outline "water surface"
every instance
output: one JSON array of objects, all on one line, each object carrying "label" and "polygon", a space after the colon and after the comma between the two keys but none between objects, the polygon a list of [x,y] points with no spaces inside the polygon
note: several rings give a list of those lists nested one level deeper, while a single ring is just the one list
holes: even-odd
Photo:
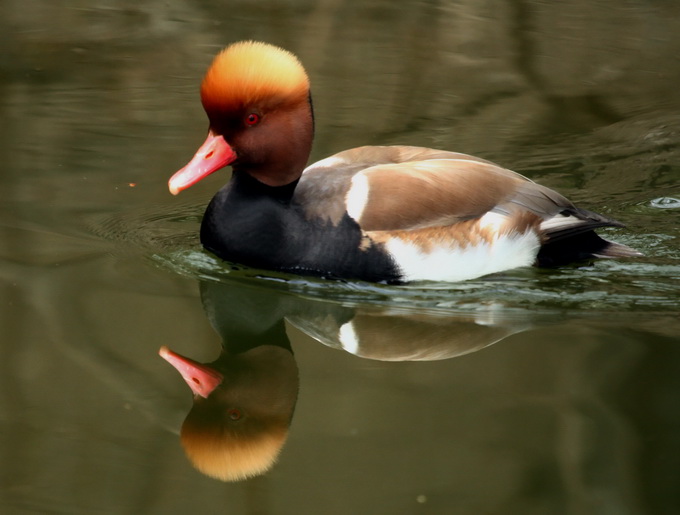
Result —
[{"label": "water surface", "polygon": [[[43,1],[5,6],[0,61],[0,145],[4,158],[0,228],[1,291],[0,506],[2,513],[353,513],[590,513],[671,514],[680,510],[680,408],[680,318],[680,180],[679,7],[664,2],[443,2],[330,2],[232,2],[227,6],[175,1],[140,5],[127,1],[61,4]],[[203,209],[228,173],[217,174],[175,198],[167,192],[166,179],[186,162],[203,139],[207,125],[198,100],[198,83],[213,54],[225,44],[250,37],[282,45],[300,55],[312,79],[317,127],[313,159],[360,144],[413,144],[471,153],[504,164],[592,209],[627,223],[627,229],[602,232],[645,253],[644,259],[579,264],[555,270],[521,269],[461,284],[414,284],[401,287],[298,278],[223,264],[199,248],[197,233]],[[259,328],[285,326],[299,376],[299,392],[286,443],[270,473],[240,483],[222,483],[196,472],[184,455],[177,434],[192,401],[188,388],[156,352],[162,344],[202,362],[217,358],[226,333],[227,345],[252,343]]]}]

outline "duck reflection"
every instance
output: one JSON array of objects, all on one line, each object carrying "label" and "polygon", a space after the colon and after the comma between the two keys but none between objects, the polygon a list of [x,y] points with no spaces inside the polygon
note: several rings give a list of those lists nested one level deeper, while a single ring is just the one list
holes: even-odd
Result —
[{"label": "duck reflection", "polygon": [[204,308],[211,323],[222,339],[222,352],[214,362],[202,364],[162,347],[158,353],[178,370],[194,394],[193,406],[184,421],[180,432],[182,445],[188,457],[198,470],[209,476],[226,481],[235,481],[261,474],[272,466],[286,438],[297,398],[299,380],[297,367],[285,329],[283,317],[272,302],[274,296],[240,287],[201,282],[201,296]]},{"label": "duck reflection", "polygon": [[437,360],[451,358],[479,350],[527,328],[524,319],[503,317],[492,307],[464,317],[448,313],[424,312],[375,306],[347,306],[340,303],[310,299],[240,282],[201,282],[200,287],[203,307],[213,327],[222,338],[222,352],[214,362],[203,364],[162,347],[158,353],[178,370],[194,394],[193,405],[181,428],[181,441],[188,458],[199,471],[211,477],[226,481],[236,481],[263,474],[273,465],[287,437],[297,398],[299,382],[298,369],[286,331],[285,320],[323,344],[349,352],[363,358],[391,361]]},{"label": "duck reflection", "polygon": [[464,316],[433,312],[422,313],[367,306],[350,310],[351,316],[338,317],[342,310],[338,309],[335,313],[319,313],[306,315],[292,315],[286,318],[291,324],[325,345],[344,350],[359,357],[383,361],[429,361],[447,359],[478,351],[526,328],[520,320],[509,320],[498,315],[496,307],[484,308],[474,315]]}]

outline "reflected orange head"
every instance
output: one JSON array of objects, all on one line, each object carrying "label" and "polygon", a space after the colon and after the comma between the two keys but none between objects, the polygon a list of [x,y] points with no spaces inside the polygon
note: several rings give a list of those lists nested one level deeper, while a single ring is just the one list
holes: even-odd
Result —
[{"label": "reflected orange head", "polygon": [[199,471],[211,477],[224,481],[238,481],[262,474],[272,467],[288,435],[288,425],[286,421],[278,420],[251,420],[243,427],[236,429],[226,424],[207,424],[195,419],[189,414],[181,430],[181,441],[188,458]]}]

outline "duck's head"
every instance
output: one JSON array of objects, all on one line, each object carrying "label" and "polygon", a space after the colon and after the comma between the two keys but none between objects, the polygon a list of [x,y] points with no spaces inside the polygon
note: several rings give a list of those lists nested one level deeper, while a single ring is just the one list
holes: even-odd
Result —
[{"label": "duck's head", "polygon": [[201,88],[202,103],[210,122],[208,136],[191,161],[170,178],[169,187],[171,193],[176,194],[225,166],[232,165],[235,171],[242,171],[271,186],[286,185],[298,179],[309,156],[313,135],[313,117],[310,96],[309,80],[303,67],[295,56],[286,50],[265,43],[248,41],[232,44],[217,55],[204,77]]},{"label": "duck's head", "polygon": [[236,355],[224,355],[211,364],[201,364],[162,347],[159,354],[180,372],[194,394],[194,403],[181,428],[181,443],[189,459],[198,470],[211,477],[225,481],[236,481],[262,474],[273,465],[286,439],[297,397],[298,381],[297,367],[291,353],[279,347],[264,345]]}]

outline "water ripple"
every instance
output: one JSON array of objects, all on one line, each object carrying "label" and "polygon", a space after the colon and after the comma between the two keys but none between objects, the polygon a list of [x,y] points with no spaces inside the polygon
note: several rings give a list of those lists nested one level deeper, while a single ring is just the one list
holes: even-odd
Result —
[{"label": "water ripple", "polygon": [[248,268],[224,262],[202,250],[182,250],[173,252],[153,254],[152,258],[155,263],[174,272],[201,280],[225,282],[246,280],[256,286],[321,300],[355,305],[372,304],[409,309],[464,312],[476,310],[485,305],[499,305],[509,312],[515,310],[549,313],[566,312],[577,312],[581,314],[668,311],[677,311],[677,301],[680,291],[680,264],[660,264],[625,261],[598,261],[591,265],[548,270],[531,268],[515,270],[463,283],[414,283],[400,286],[349,281],[316,279]]}]

